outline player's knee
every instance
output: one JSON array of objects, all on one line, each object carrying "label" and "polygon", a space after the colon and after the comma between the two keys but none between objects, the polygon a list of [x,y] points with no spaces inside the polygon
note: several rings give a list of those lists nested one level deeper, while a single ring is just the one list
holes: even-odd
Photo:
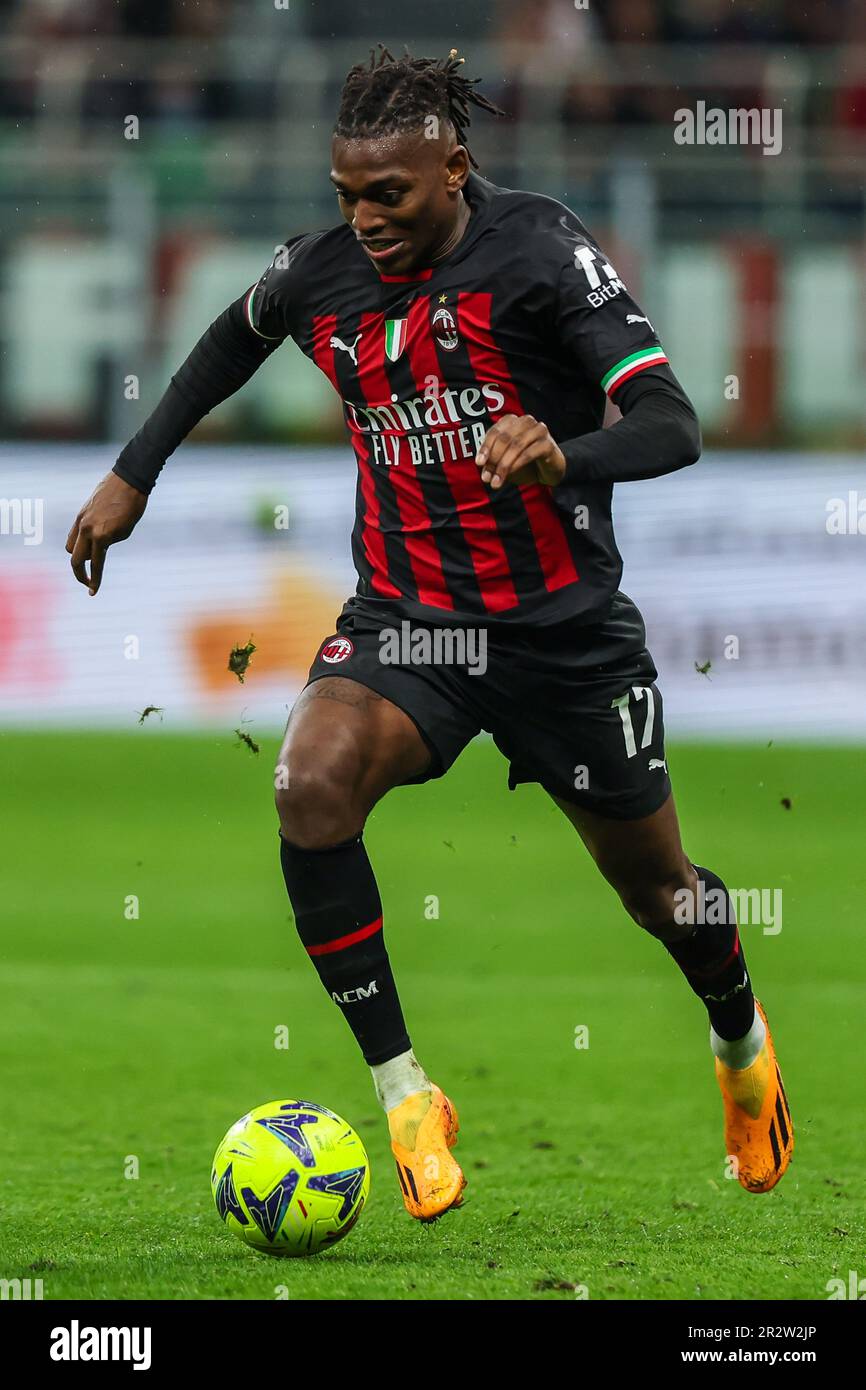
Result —
[{"label": "player's knee", "polygon": [[689,896],[694,894],[696,885],[694,872],[685,860],[681,866],[664,874],[643,876],[619,887],[620,898],[629,914],[638,925],[652,935],[671,940],[688,933],[687,914],[682,910]]},{"label": "player's knee", "polygon": [[363,828],[364,812],[359,803],[357,794],[360,777],[358,761],[349,750],[344,750],[337,756],[316,751],[290,757],[277,767],[275,783],[275,802],[283,837],[304,848],[325,848],[350,838]]}]

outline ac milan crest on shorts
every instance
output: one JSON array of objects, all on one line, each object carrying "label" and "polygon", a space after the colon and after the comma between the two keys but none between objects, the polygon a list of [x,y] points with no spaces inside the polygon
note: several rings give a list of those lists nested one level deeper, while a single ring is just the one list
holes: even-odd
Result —
[{"label": "ac milan crest on shorts", "polygon": [[334,636],[325,643],[320,652],[319,659],[327,664],[332,665],[340,663],[349,658],[354,653],[354,645],[349,639],[339,636]]}]

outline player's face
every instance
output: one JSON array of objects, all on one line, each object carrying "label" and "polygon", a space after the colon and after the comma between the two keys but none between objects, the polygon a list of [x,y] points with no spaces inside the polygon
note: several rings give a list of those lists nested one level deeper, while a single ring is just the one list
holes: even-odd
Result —
[{"label": "player's face", "polygon": [[462,199],[461,195],[470,167],[465,147],[458,145],[446,128],[435,141],[426,138],[423,132],[358,139],[333,137],[331,174],[342,214],[359,239],[366,253],[382,275],[403,275],[431,264],[456,235]]}]

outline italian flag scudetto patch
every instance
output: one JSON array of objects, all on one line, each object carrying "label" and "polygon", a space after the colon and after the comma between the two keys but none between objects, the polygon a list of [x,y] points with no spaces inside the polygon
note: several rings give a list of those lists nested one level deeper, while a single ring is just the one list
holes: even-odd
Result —
[{"label": "italian flag scudetto patch", "polygon": [[403,351],[406,343],[408,321],[405,317],[401,319],[387,319],[385,325],[385,339],[386,353],[390,361],[396,361]]}]

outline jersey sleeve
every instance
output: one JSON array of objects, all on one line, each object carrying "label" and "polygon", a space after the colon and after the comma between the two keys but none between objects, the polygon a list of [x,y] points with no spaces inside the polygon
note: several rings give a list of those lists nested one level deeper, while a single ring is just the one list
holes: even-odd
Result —
[{"label": "jersey sleeve", "polygon": [[307,234],[292,238],[276,249],[274,258],[255,285],[250,288],[244,299],[244,317],[250,328],[260,337],[269,341],[281,341],[292,334],[302,300],[303,284],[299,263],[313,238]]},{"label": "jersey sleeve", "polygon": [[602,388],[614,404],[625,383],[650,370],[672,380],[667,356],[648,317],[633,299],[615,268],[579,221],[565,213],[559,219],[553,235],[553,249],[558,267],[555,290],[554,325],[560,346],[571,354],[591,383]]}]

